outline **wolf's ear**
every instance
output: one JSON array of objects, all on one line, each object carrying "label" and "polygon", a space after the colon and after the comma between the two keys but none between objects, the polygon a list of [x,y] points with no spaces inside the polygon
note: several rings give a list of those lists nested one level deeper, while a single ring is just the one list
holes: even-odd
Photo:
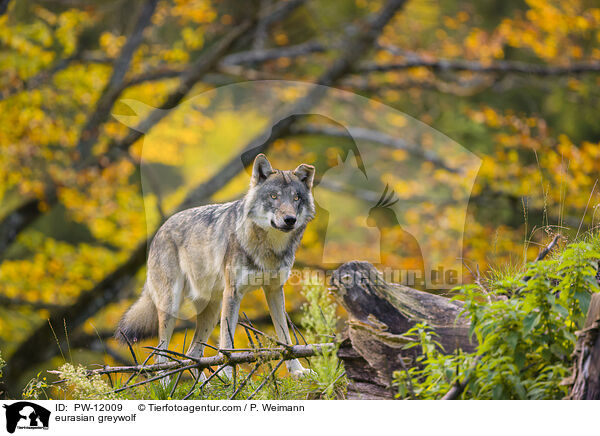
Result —
[{"label": "wolf's ear", "polygon": [[270,175],[274,173],[274,172],[270,163],[264,154],[260,153],[262,154],[257,155],[254,161],[251,179],[251,185],[253,186],[263,182]]},{"label": "wolf's ear", "polygon": [[300,164],[292,173],[299,178],[307,187],[309,190],[312,188],[314,179],[315,170],[314,166],[306,164]]}]

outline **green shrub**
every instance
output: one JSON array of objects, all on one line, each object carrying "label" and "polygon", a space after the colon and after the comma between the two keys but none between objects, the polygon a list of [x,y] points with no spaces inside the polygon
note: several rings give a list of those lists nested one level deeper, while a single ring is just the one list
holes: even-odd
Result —
[{"label": "green shrub", "polygon": [[[523,273],[508,277],[495,277],[485,295],[480,287],[473,285],[461,286],[459,299],[464,300],[464,314],[470,321],[471,335],[477,339],[478,347],[474,353],[443,354],[432,330],[424,324],[417,325],[405,335],[418,339],[416,343],[407,345],[423,348],[417,367],[397,372],[394,379],[400,398],[440,399],[456,382],[467,383],[460,398],[489,399],[561,399],[567,394],[567,387],[560,383],[569,373],[572,353],[576,342],[575,332],[583,326],[592,293],[599,291],[596,267],[600,254],[590,242],[581,242],[569,245],[557,258],[531,263]],[[492,302],[482,304],[491,294]]]},{"label": "green shrub", "polygon": [[[59,368],[59,380],[65,381],[59,385],[54,387],[57,391],[70,399],[79,400],[119,399],[119,397],[111,391],[114,391],[109,384],[103,380],[100,375],[87,375],[87,369],[80,365],[75,366],[67,362]],[[44,392],[50,387],[45,382],[45,378],[41,381],[35,379],[29,384],[24,393],[24,397],[34,398],[38,398],[40,390]]]},{"label": "green shrub", "polygon": [[[336,313],[338,306],[322,284],[308,283],[303,287],[303,294],[307,301],[302,307],[303,314],[301,323],[306,332],[306,339],[308,343],[317,343],[332,342],[335,338],[338,319]],[[343,366],[337,357],[337,347],[310,359],[311,368],[314,372],[313,378],[317,385],[314,389],[315,396],[319,398],[338,398],[342,396],[346,385]]]}]

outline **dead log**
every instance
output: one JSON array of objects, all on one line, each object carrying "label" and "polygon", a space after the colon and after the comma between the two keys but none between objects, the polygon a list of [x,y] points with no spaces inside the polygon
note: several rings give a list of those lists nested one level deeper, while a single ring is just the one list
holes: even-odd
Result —
[{"label": "dead log", "polygon": [[439,335],[437,339],[445,352],[452,352],[458,349],[468,352],[475,350],[476,343],[469,338],[469,322],[460,316],[463,304],[438,295],[416,290],[406,286],[386,282],[382,274],[372,265],[366,262],[349,262],[339,267],[332,275],[332,288],[341,304],[348,313],[346,336],[339,349],[338,356],[343,362],[349,380],[348,399],[390,399],[394,397],[394,389],[391,383],[394,371],[403,370],[414,365],[420,352],[419,347],[414,347],[408,350],[402,349],[410,340],[402,335],[419,322],[425,322]]},{"label": "dead log", "polygon": [[578,333],[578,339],[574,353],[574,362],[572,378],[566,382],[573,385],[569,397],[567,398],[577,400],[600,400],[600,394],[600,294],[594,294],[593,293],[583,329]]}]

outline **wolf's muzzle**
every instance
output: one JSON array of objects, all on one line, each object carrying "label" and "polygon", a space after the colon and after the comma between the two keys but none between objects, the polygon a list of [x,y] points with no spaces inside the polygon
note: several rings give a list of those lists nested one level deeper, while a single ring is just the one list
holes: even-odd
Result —
[{"label": "wolf's muzzle", "polygon": [[293,227],[296,222],[296,217],[291,215],[288,215],[284,217],[284,223],[289,227]]},{"label": "wolf's muzzle", "polygon": [[[276,229],[285,232],[289,232],[293,230],[295,226],[296,221],[296,217],[292,217],[293,221],[290,219],[286,219],[289,217],[284,218],[284,220],[285,225],[279,226],[272,219],[271,224],[271,226]],[[292,224],[287,224],[290,223]]]}]

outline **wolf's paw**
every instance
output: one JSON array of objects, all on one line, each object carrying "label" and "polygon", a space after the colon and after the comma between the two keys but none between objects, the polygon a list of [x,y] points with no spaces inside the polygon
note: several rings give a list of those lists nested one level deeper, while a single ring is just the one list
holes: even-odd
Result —
[{"label": "wolf's paw", "polygon": [[293,379],[299,379],[311,376],[317,376],[316,372],[309,368],[304,368],[302,367],[291,371],[290,373]]}]

